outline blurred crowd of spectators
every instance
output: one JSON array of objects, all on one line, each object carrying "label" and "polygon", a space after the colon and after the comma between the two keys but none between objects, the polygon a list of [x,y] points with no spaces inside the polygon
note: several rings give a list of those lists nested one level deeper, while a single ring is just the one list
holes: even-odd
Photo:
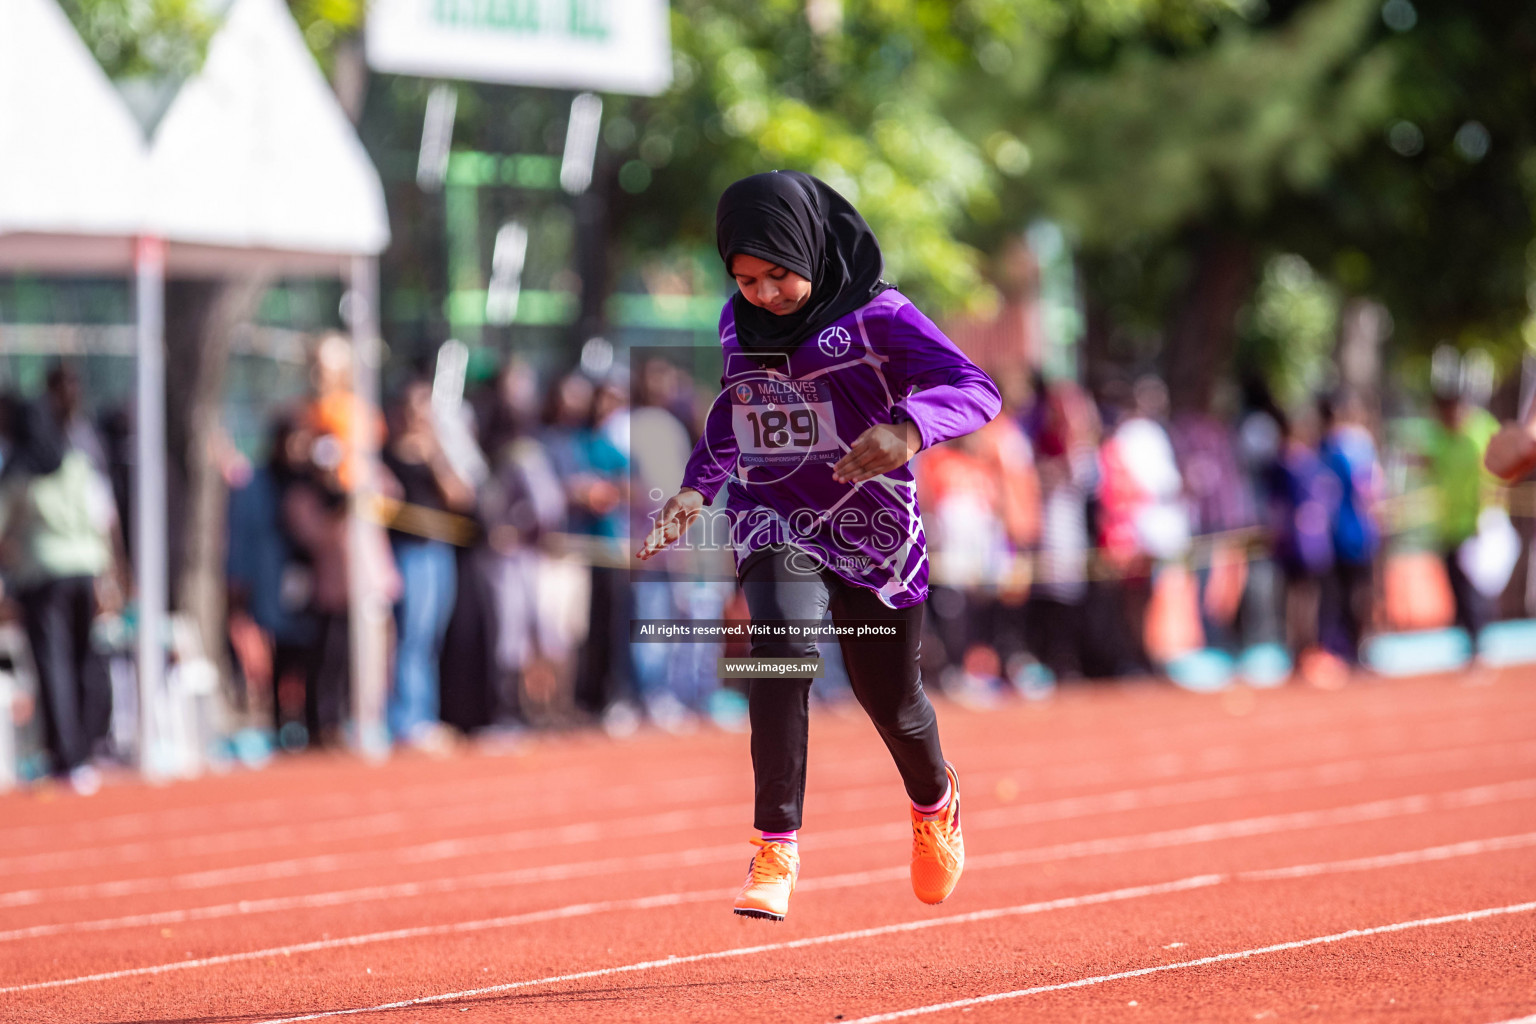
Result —
[{"label": "blurred crowd of spectators", "polygon": [[1498,424],[1454,379],[1436,383],[1431,416],[1413,420],[1389,453],[1390,485],[1378,442],[1381,424],[1363,396],[1337,389],[1286,410],[1260,380],[1247,381],[1218,412],[1169,414],[1166,387],[1154,376],[1108,382],[1096,397],[1074,382],[1002,374],[1003,414],[982,432],[919,456],[919,493],[940,579],[929,605],[960,692],[985,693],[1007,683],[1026,690],[1031,679],[1104,678],[1164,671],[1192,652],[1263,656],[1266,671],[1335,686],[1361,659],[1364,641],[1373,633],[1456,621],[1474,646],[1514,568],[1513,527],[1481,465],[1481,452]]},{"label": "blurred crowd of spectators", "polygon": [[[648,720],[661,728],[744,727],[745,700],[716,676],[715,656],[747,653],[708,643],[631,643],[630,620],[745,617],[726,549],[690,544],[640,572],[631,555],[661,500],[674,491],[713,395],[665,357],[637,358],[627,373],[541,375],[517,357],[461,386],[423,374],[394,387],[382,415],[352,397],[348,342],[330,335],[315,346],[310,395],[273,413],[263,455],[253,464],[228,449],[228,647],[224,654],[236,707],[288,749],[337,743],[349,714],[351,552],[364,552],[374,584],[394,608],[387,721],[394,743],[441,751],[459,734],[499,735],[531,727],[596,721],[621,734]],[[1437,383],[1433,411],[1382,457],[1382,426],[1365,396],[1336,391],[1289,409],[1251,380],[1211,413],[1170,415],[1166,387],[1155,377],[1111,379],[1096,391],[1020,369],[997,374],[1005,408],[984,430],[919,454],[915,466],[933,567],[924,657],[929,679],[962,700],[985,703],[1014,691],[1036,696],[1060,680],[1149,675],[1195,652],[1270,653],[1271,663],[1317,685],[1337,685],[1375,632],[1453,618],[1476,641],[1511,573],[1509,518],[1497,509],[1480,462],[1494,419],[1453,384]],[[40,400],[4,402],[5,459],[0,476],[0,561],[36,665],[38,702],[53,769],[91,788],[90,758],[107,732],[112,690],[92,630],[99,613],[117,613],[131,589],[119,524],[126,514],[126,478],[82,410],[77,379],[59,365]],[[361,544],[349,543],[348,497],[370,478],[381,496]],[[1407,568],[1388,566],[1389,536],[1418,523],[1420,543]],[[838,698],[838,652],[823,644],[830,669],[817,694]],[[1445,613],[1415,609],[1442,592]]]}]

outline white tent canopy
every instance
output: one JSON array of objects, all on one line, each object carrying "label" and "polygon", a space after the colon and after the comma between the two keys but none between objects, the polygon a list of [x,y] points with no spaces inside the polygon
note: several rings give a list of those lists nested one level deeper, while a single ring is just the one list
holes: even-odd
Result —
[{"label": "white tent canopy", "polygon": [[[341,276],[352,284],[356,390],[367,397],[377,393],[373,259],[390,240],[382,184],[281,0],[236,0],[213,40],[203,68],[180,89],[146,150],[140,127],[53,0],[0,0],[0,268],[47,273],[135,273],[138,328],[135,547],[139,605],[138,658],[144,766],[151,774],[171,770],[153,715],[164,694],[162,638],[167,589],[166,568],[163,275],[213,276],[253,273]],[[353,688],[366,750],[382,735],[382,649],[355,626],[353,643],[368,683]],[[354,568],[353,596],[371,593],[361,569]],[[373,621],[383,618],[376,602],[353,601]],[[358,551],[365,536],[355,516],[349,544]],[[360,448],[370,443],[359,416]]]},{"label": "white tent canopy", "polygon": [[54,0],[3,0],[0,4],[0,265],[79,273],[103,270],[121,271],[132,265],[132,237],[143,232],[148,158],[140,127]]},{"label": "white tent canopy", "polygon": [[382,185],[352,127],[314,61],[282,0],[237,0],[212,41],[203,69],[180,90],[156,131],[151,154],[151,188],[148,214],[157,234],[170,240],[170,272],[227,272],[246,259],[265,259],[290,272],[338,270],[336,256],[375,255],[388,244],[389,234]]},{"label": "white tent canopy", "polygon": [[382,183],[281,0],[237,0],[212,41],[204,67],[179,90],[147,150],[139,126],[54,0],[3,0],[0,4],[0,266],[75,273],[126,269],[132,265],[132,237],[146,235],[166,239],[170,273],[223,274],[258,265],[286,273],[346,274],[348,256],[378,254],[390,240]]}]

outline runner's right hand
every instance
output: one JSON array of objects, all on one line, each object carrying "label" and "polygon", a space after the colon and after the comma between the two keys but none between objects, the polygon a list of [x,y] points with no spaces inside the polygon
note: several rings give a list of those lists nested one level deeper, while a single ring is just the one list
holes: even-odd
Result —
[{"label": "runner's right hand", "polygon": [[699,514],[704,504],[703,495],[691,488],[683,488],[667,501],[656,518],[654,526],[636,557],[642,560],[647,560],[678,539]]}]

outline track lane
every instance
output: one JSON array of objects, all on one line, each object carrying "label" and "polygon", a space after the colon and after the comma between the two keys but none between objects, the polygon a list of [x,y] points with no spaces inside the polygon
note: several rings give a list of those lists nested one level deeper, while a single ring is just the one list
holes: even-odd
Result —
[{"label": "track lane", "polygon": [[[1114,838],[1114,828],[1146,815],[1165,832],[1215,823],[1210,811],[1264,808],[1282,815],[1305,809],[1307,792],[1266,795],[1243,789],[1223,791],[1218,789],[1187,805],[1115,809],[1100,805],[1087,808],[1079,817],[1043,822],[1031,818],[972,822],[978,815],[1000,810],[1017,814],[1022,804],[1035,801],[1033,795],[1013,801],[973,799],[968,803],[968,839],[973,833],[974,867],[954,900],[937,910],[975,908],[978,902],[1039,895],[1042,887],[1092,891],[1079,883],[1089,879],[1107,884],[1173,876],[1167,868],[1196,870],[1207,864],[1244,863],[1265,871],[1297,865],[1297,857],[1286,855],[1303,850],[1375,858],[1392,855],[1393,848],[1382,844],[1384,837],[1426,836],[1448,849],[1468,838],[1518,834],[1505,827],[1527,822],[1535,829],[1529,796],[1507,790],[1501,799],[1455,807],[1430,806],[1407,816],[1373,817],[1306,828],[1233,836],[1187,846],[1152,846],[1141,849],[1102,848],[1076,856],[1050,858],[1032,863],[1002,862],[988,866],[987,857],[994,853],[1008,855],[1026,847],[1008,846],[1017,839],[1053,838],[1062,843],[1092,843]],[[286,955],[280,964],[247,963],[239,969],[210,968],[209,982],[189,986],[116,982],[105,985],[113,1019],[199,1020],[221,1013],[233,1020],[258,1019],[239,1000],[261,999],[271,990],[273,970],[285,977],[280,986],[284,995],[331,1003],[340,992],[374,993],[389,978],[389,984],[404,984],[408,978],[437,978],[449,960],[473,967],[472,961],[494,954],[490,962],[480,964],[482,974],[496,973],[510,963],[536,965],[553,949],[591,950],[582,956],[610,956],[607,945],[598,950],[594,942],[612,940],[617,951],[644,949],[648,943],[669,944],[667,935],[656,935],[658,928],[683,931],[699,938],[720,934],[739,939],[739,922],[727,921],[736,931],[722,932],[713,893],[729,891],[741,866],[727,862],[744,858],[745,845],[734,839],[735,857],[690,868],[690,872],[718,873],[722,881],[720,890],[699,890],[698,902],[677,907],[677,915],[654,907],[614,909],[599,922],[592,915],[544,924],[537,921],[504,929],[474,929],[446,941],[443,935],[403,936],[370,944],[377,952],[387,946],[395,950],[381,957],[356,948],[334,957],[328,948],[309,955]],[[1213,774],[1234,766],[1248,774],[1277,770],[1266,758],[1275,754],[1287,730],[1255,727],[1268,714],[1289,716],[1292,725],[1318,719],[1336,724],[1364,711],[1388,710],[1399,693],[1393,683],[1391,691],[1385,686],[1350,687],[1350,701],[1333,700],[1341,695],[1293,691],[1257,695],[1258,707],[1232,715],[1215,701],[1168,692],[1165,698],[1140,694],[1122,701],[1096,697],[1091,707],[1079,707],[1072,727],[1096,733],[1096,742],[1084,746],[1089,752],[1117,748],[1117,758],[1099,756],[1097,763],[1041,766],[1039,773],[1086,766],[1120,782],[1136,769],[1175,767]],[[862,843],[816,845],[808,833],[806,845],[808,868],[801,896],[797,897],[795,925],[806,928],[839,923],[837,919],[854,918],[879,928],[895,911],[923,913],[893,874],[905,872],[898,866],[903,853],[899,824],[892,828],[885,810],[872,801],[868,817],[856,818],[849,831],[870,828],[875,834]],[[1488,738],[1502,728],[1511,744],[1533,736],[1526,703],[1532,688],[1505,680],[1495,687],[1466,687],[1442,682],[1438,695],[1446,698],[1437,723],[1430,698],[1438,694],[1425,684],[1408,687],[1407,694],[1421,702],[1425,721],[1391,718],[1342,727],[1335,741],[1317,742],[1321,734],[1313,732],[1311,750],[1332,749],[1347,754],[1401,743],[1403,749],[1386,757],[1417,757],[1429,753],[1424,746],[1445,740],[1446,731],[1467,727],[1467,736]],[[731,973],[697,973],[676,967],[683,980],[614,988],[591,985],[570,996],[557,991],[511,1003],[470,1004],[469,1012],[523,1013],[528,1006],[557,1007],[557,1018],[582,1019],[572,1007],[614,1013],[608,1020],[667,1015],[667,1007],[689,1006],[694,1011],[730,1013],[730,1020],[753,1019],[757,990],[776,991],[774,976],[756,966]],[[439,893],[431,900],[407,899],[398,908],[390,900],[381,900],[391,913],[364,906],[315,907],[313,915],[290,915],[286,919],[300,942],[318,930],[339,938],[349,926],[386,923],[397,912],[403,926],[429,927],[452,924],[441,913],[461,914],[460,921],[485,918],[483,893]],[[1019,769],[1018,746],[1032,742],[1035,729],[1050,729],[1049,714],[1032,719],[1036,709],[1014,708],[1015,714],[978,715],[954,714],[943,708],[947,746],[976,754],[976,761],[999,771],[994,789]],[[830,978],[817,990],[858,991],[861,970],[866,981],[887,977],[902,964],[911,970],[916,946],[889,946],[870,940],[881,948],[853,957],[854,968],[836,961],[805,975],[805,964],[795,960],[796,977]],[[636,898],[658,895],[654,882],[672,877],[640,864],[641,871],[598,877],[551,877],[542,882],[529,878],[517,904],[536,899],[546,911],[562,905],[552,897],[589,885],[598,888],[622,887]],[[1452,873],[1432,878],[1442,889],[1454,890],[1440,881],[1472,875],[1482,886],[1516,878],[1518,865],[1530,860],[1529,850],[1484,851],[1471,859],[1447,854],[1438,866]],[[1446,784],[1469,783],[1460,789],[1470,791],[1520,782],[1520,772],[1499,769],[1496,757],[1465,757],[1458,768],[1440,774]],[[1391,800],[1413,795],[1414,789],[1370,779],[1350,778],[1345,775],[1328,782],[1313,782],[1312,796],[1349,792]],[[1288,904],[1282,910],[1299,918],[1315,911],[1314,903],[1348,904],[1351,898],[1374,906],[1378,898],[1386,905],[1401,895],[1363,891],[1360,882],[1333,890],[1315,889],[1299,909]],[[148,928],[120,933],[114,940],[129,953],[150,948],[180,945],[195,936],[179,926],[157,943]],[[878,748],[867,742],[855,758],[839,762],[825,757],[816,762],[849,767],[851,776],[867,770],[867,778],[879,780],[882,771],[894,777]],[[849,753],[848,738],[858,730],[819,720],[817,751],[832,748]],[[426,862],[444,869],[436,881],[452,881],[477,864],[476,857],[497,857],[494,849],[463,858],[452,857]],[[246,921],[207,921],[209,931],[197,941],[244,936]],[[1388,860],[1356,871],[1361,878],[1393,877],[1409,866]],[[48,1000],[28,1007],[39,1012],[24,1019],[82,1019],[54,1012],[65,1005]],[[1159,724],[1192,711],[1202,716],[1198,729],[1158,729]],[[989,949],[1009,933],[981,930],[960,941]],[[692,764],[711,764],[731,754],[729,742],[715,744]],[[685,832],[657,837],[656,846],[639,845],[637,849],[664,855]],[[1305,876],[1264,879],[1267,884],[1298,889],[1318,882]],[[1092,935],[1114,934],[1107,926],[1098,932],[1069,929],[1069,942],[1094,942]],[[837,885],[835,879],[861,873],[879,876],[856,885]],[[360,979],[352,979],[353,966],[369,960],[378,973],[370,975],[364,962]],[[709,825],[700,834],[737,833],[731,826]],[[978,774],[967,768],[968,794],[977,794]],[[1181,746],[1181,740],[1202,735],[1206,747]],[[1331,702],[1325,714],[1296,713]],[[0,909],[0,928],[8,923],[13,911]],[[199,1012],[177,1014],[175,1000]],[[1448,716],[1451,710],[1468,718],[1460,725]],[[682,997],[707,992],[704,1003]],[[565,867],[555,859],[537,869]],[[1084,795],[1079,793],[1050,798],[1065,801]],[[445,1007],[435,1013],[459,1012],[462,1007]],[[1471,866],[1485,859],[1494,869]],[[610,767],[594,771],[599,776],[612,773]],[[127,1007],[137,1007],[141,1015],[134,1018]],[[694,740],[669,741],[689,747]],[[817,893],[818,877],[828,883]],[[651,991],[672,993],[651,998]],[[1499,1019],[1500,1014],[1492,1011],[1486,1019]],[[827,796],[842,791],[834,784]],[[987,849],[994,837],[1001,845]],[[867,723],[852,722],[867,732]],[[379,1019],[400,1019],[397,1013]],[[173,893],[179,903],[186,894]],[[1525,1009],[1512,1005],[1510,1013]],[[273,883],[275,889],[291,883]]]},{"label": "track lane", "polygon": [[[1184,1020],[1230,1019],[1237,1005],[1272,1004],[1250,1017],[1261,1020],[1278,1018],[1281,1014],[1274,1006],[1278,988],[1272,979],[1224,975],[1219,993],[1209,993],[1210,979],[1203,979],[1208,990],[1192,1001],[1187,990],[1164,993],[1152,984],[1165,972],[1245,966],[1256,958],[1273,956],[1291,961],[1271,969],[1291,975],[1318,972],[1318,958],[1305,955],[1330,945],[1407,938],[1384,953],[1380,947],[1368,951],[1378,960],[1396,959],[1396,978],[1376,977],[1374,987],[1404,994],[1403,1001],[1379,991],[1363,995],[1353,980],[1342,993],[1337,984],[1310,982],[1299,998],[1293,995],[1287,1001],[1308,1012],[1309,1019],[1358,1021],[1366,1014],[1390,1015],[1395,1019],[1463,1020],[1468,1008],[1467,992],[1457,990],[1451,1000],[1409,997],[1408,992],[1425,988],[1425,940],[1412,933],[1422,929],[1464,926],[1467,946],[1489,942],[1489,933],[1476,934],[1471,928],[1480,924],[1505,925],[1499,918],[1536,914],[1536,900],[1524,903],[1378,925],[1167,963],[858,1017],[848,1024],[872,1024],[915,1019],[986,1021],[1012,1021],[1026,1012],[1032,1020],[1081,1019],[1083,1014],[1123,1008],[1155,1012],[1176,1010]],[[1475,982],[1492,986],[1477,993],[1479,1002],[1529,1003],[1530,997],[1518,980],[1523,964],[1506,953],[1497,963],[1498,973],[1488,972]],[[1074,995],[1099,986],[1125,990],[1112,995],[1095,993],[1096,999],[1057,1000],[1052,1007],[1006,1005],[1032,997]],[[1523,938],[1533,934],[1529,921],[1507,921],[1507,930]],[[975,1008],[991,1011],[961,1018]],[[1139,995],[1122,1003],[1122,995]],[[1324,1015],[1322,1001],[1332,1003]],[[1256,1001],[1252,988],[1262,989]]]},{"label": "track lane", "polygon": [[[1197,804],[1226,797],[1263,794],[1309,786],[1324,788],[1371,778],[1392,778],[1468,767],[1479,761],[1497,765],[1505,752],[1521,765],[1536,751],[1536,743],[1520,743],[1501,748],[1453,749],[1417,755],[1395,755],[1375,761],[1361,760],[1206,778],[1137,788],[1014,803],[998,799],[983,788],[979,794],[981,806],[968,817],[973,826],[989,827],[1011,824],[1036,824],[1182,803]],[[0,931],[0,943],[79,931],[107,930],[118,919],[123,927],[147,924],[166,924],[313,907],[444,891],[427,883],[412,883],[255,898],[172,911],[155,909],[154,903],[139,913],[80,921],[68,915],[68,906],[50,906],[52,920],[20,926],[23,915],[14,915],[19,926]],[[889,803],[889,793],[880,791],[881,804]],[[972,799],[967,805],[974,809],[979,801]],[[889,830],[899,836],[900,825]]]},{"label": "track lane", "polygon": [[[1064,843],[1087,841],[1081,829],[1093,828],[1113,839],[1127,830],[1119,823],[1139,814],[1140,819],[1198,829],[1224,796],[1264,800],[1272,811],[1294,811],[1325,803],[1350,779],[1382,774],[1357,792],[1394,800],[1406,794],[1417,799],[1413,777],[1399,772],[1435,773],[1437,782],[1473,781],[1479,772],[1437,773],[1444,763],[1436,754],[1426,761],[1407,756],[1354,764],[1352,772],[1340,772],[1340,765],[1323,765],[1163,785],[1047,801],[988,806],[985,791],[969,816],[973,854],[985,849],[990,831],[1002,829],[1000,842],[1009,842],[1007,829],[1017,825],[1033,840],[1055,838]],[[425,896],[441,896],[478,888],[513,887],[562,882],[567,885],[623,871],[635,863],[629,858],[611,856],[593,861],[569,861],[498,870],[481,875],[413,876],[407,880],[313,894],[259,896],[208,906],[204,919],[313,907],[327,908],[346,903]],[[907,834],[904,822],[892,822],[888,809],[874,816],[871,823],[806,836],[805,846],[810,864],[825,863],[829,851],[853,852],[862,845],[887,843],[898,854]],[[724,842],[673,857],[676,847],[665,844],[638,863],[658,869],[693,864],[733,863],[741,857],[740,831],[733,827],[704,836]],[[53,921],[28,921],[11,914],[16,926],[0,932],[0,940],[33,939],[66,932],[70,918],[58,919],[60,907],[52,906]],[[126,924],[175,924],[174,912],[155,906],[128,917]],[[1483,795],[1500,799],[1522,796],[1527,789],[1516,779]],[[1428,807],[1387,807],[1356,812],[1367,814],[1423,813]],[[167,920],[137,920],[158,913],[173,915]],[[1474,785],[1465,796],[1474,799],[1482,790]],[[834,852],[830,864],[840,863]]]},{"label": "track lane", "polygon": [[[476,850],[509,853],[536,841],[524,830],[496,831],[483,828],[478,833],[436,839],[410,847],[353,837],[313,845],[331,852],[267,861],[204,859],[195,871],[185,871],[166,880],[162,864],[119,873],[116,879],[71,886],[48,885],[72,874],[71,870],[15,877],[9,884],[32,884],[0,891],[0,909],[79,899],[111,899],[152,892],[203,889],[343,871],[353,874],[368,864],[413,863],[416,858],[431,860],[440,854],[473,854]],[[1524,725],[1506,720],[1442,724],[1421,735],[1407,737],[1410,745],[1425,746],[1429,740],[1462,742],[1482,749],[1509,743]],[[808,812],[807,829],[814,829],[816,813],[836,813],[850,805],[841,802],[842,793],[824,783],[812,789]],[[600,843],[609,831],[590,818],[561,828],[550,840]],[[1156,772],[1153,767],[1162,754],[1115,770],[1100,763],[1096,774],[1108,778],[1147,775],[1167,777],[1170,771]],[[1017,789],[1020,776],[1031,782],[1024,770],[1008,765],[982,770],[980,783],[995,778]],[[1279,748],[1269,752],[1285,754],[1282,764],[1316,757],[1317,745],[1305,744],[1300,748]],[[700,811],[718,821],[734,820],[744,813],[738,804],[722,804]],[[881,786],[858,785],[861,810],[877,808]],[[690,816],[686,809],[669,809],[639,818],[664,819],[685,826]],[[888,764],[881,764],[879,748],[870,737],[865,737],[866,760],[894,776]],[[981,743],[976,760],[987,763],[989,750]],[[1041,780],[1030,789],[1038,791],[1051,783]],[[733,774],[723,764],[715,775]],[[99,869],[91,873],[100,880]]]},{"label": "track lane", "polygon": [[[430,937],[526,926],[546,922],[618,912],[668,910],[690,904],[711,903],[724,908],[734,890],[729,888],[666,893],[634,898],[573,904],[504,916],[432,925],[418,925],[192,959],[60,979],[0,987],[0,995],[208,968],[230,963]],[[1263,881],[1366,872],[1423,863],[1433,863],[1536,847],[1536,831],[1513,835],[1466,840],[1418,849],[1397,851],[1335,861],[1240,870],[1227,875],[1209,874],[1116,890],[1125,898],[1236,881]],[[871,884],[877,871],[814,878],[804,889],[827,891]],[[1089,903],[1095,896],[1062,897],[1028,905],[1040,912]],[[975,911],[969,916],[978,921],[997,911]],[[1186,943],[1176,942],[1165,948],[1183,947]]]},{"label": "track lane", "polygon": [[[1335,849],[1380,851],[1374,830],[1384,819],[1429,842],[1480,834],[1509,820],[1509,803],[1487,799],[1501,790],[1498,785],[1473,787],[1430,798],[1415,796],[1240,819],[1014,850],[986,850],[972,855],[959,899],[966,904],[988,895],[1027,901],[1063,886],[1088,886],[1107,878],[1131,884],[1192,870],[1231,871],[1234,864],[1266,870],[1299,829],[1317,831],[1315,847],[1325,855]],[[268,922],[266,930],[245,921],[128,932],[129,949],[144,945],[185,953],[185,959],[222,955],[306,938],[421,926],[421,912],[357,915],[347,907]],[[877,866],[867,866],[879,850],[855,850],[854,864],[865,868],[837,875],[834,865],[812,863],[796,903],[796,919],[827,911],[868,915],[870,920],[913,902],[906,888],[903,844],[890,843]],[[79,965],[79,973],[92,973],[92,965],[133,969],[144,961],[126,960],[121,937],[76,936],[29,944],[25,960],[52,955],[49,975],[28,977],[29,982],[58,976],[65,965]],[[683,902],[709,904],[700,921],[707,926],[711,916],[720,916],[739,870],[722,864],[705,881],[717,886],[714,904],[703,896]],[[474,905],[454,903],[431,906],[429,920],[439,924],[485,916]],[[527,894],[545,906],[507,908],[510,918],[532,913],[531,925],[548,913],[552,886],[546,885]],[[663,923],[672,917],[668,903],[644,907],[649,917]],[[654,890],[635,892],[632,884],[612,895],[635,900],[657,895]],[[1529,828],[1536,829],[1536,812],[1522,815]],[[678,881],[702,881],[690,875]],[[595,902],[605,891],[593,891]]]},{"label": "track lane", "polygon": [[[240,772],[201,779],[196,787],[157,787],[137,782],[108,787],[94,802],[87,821],[81,821],[76,802],[45,789],[37,796],[21,793],[0,797],[6,825],[0,827],[0,850],[23,850],[30,845],[53,846],[64,836],[95,844],[127,836],[183,831],[201,835],[212,822],[275,821],[314,811],[317,821],[366,801],[427,807],[460,798],[473,802],[506,797],[507,785],[565,783],[577,803],[586,795],[626,790],[626,784],[603,778],[591,762],[613,747],[602,738],[579,734],[534,735],[507,755],[473,754],[444,761],[404,753],[383,769],[325,752],[280,759],[259,773]],[[1232,727],[1234,707],[1248,730],[1306,733],[1322,723],[1352,716],[1353,705],[1372,700],[1372,725],[1453,716],[1459,711],[1485,705],[1493,685],[1466,686],[1439,679],[1367,683],[1361,692],[1390,685],[1394,699],[1384,706],[1374,693],[1346,691],[1325,696],[1326,705],[1289,691],[1232,691],[1220,698],[1170,692],[1160,686],[1130,683],[1111,688],[1077,688],[1043,704],[1016,704],[981,713],[945,705],[944,714],[963,729],[965,719],[1011,718],[1031,742],[1018,751],[1029,765],[1051,766],[1065,750],[1088,759],[1119,756],[1131,744],[1156,749],[1196,745]],[[643,734],[619,745],[637,756],[630,775],[660,768],[643,785],[675,790],[667,796],[681,800],[690,781],[709,779],[708,773],[691,772],[695,744],[706,747],[705,762],[742,747],[742,738],[705,733],[679,742],[670,737]],[[1488,676],[1501,692],[1501,701],[1536,705],[1536,690],[1527,671],[1503,668]],[[1105,707],[1123,715],[1123,704],[1134,707],[1135,728],[1107,743],[1101,733]],[[843,723],[868,730],[854,709],[817,708],[812,743],[821,725]],[[404,767],[414,780],[379,792],[380,778]],[[818,767],[836,769],[841,760],[835,752],[819,751]],[[1215,766],[1231,762],[1239,753],[1216,747]],[[322,779],[330,791],[314,795],[314,779]],[[647,757],[647,750],[665,749],[665,759]],[[1240,707],[1225,700],[1232,694],[1244,695]],[[209,803],[205,794],[216,786],[221,796]],[[273,788],[289,791],[287,796],[272,797]]]},{"label": "track lane", "polygon": [[[995,994],[998,980],[1028,980],[1027,989],[1059,984],[1061,978],[1098,977],[1205,960],[1238,949],[1262,949],[1313,935],[1382,927],[1381,914],[1397,900],[1421,920],[1464,914],[1457,900],[1503,898],[1536,885],[1528,858],[1492,866],[1524,875],[1448,886],[1445,861],[1375,869],[1372,888],[1362,891],[1357,877],[1251,881],[1240,877],[1201,876],[1007,907],[921,916],[905,913],[899,921],[797,936],[774,928],[722,928],[738,937],[721,948],[716,935],[616,933],[603,963],[583,970],[558,969],[563,957],[549,953],[574,936],[570,928],[552,929],[541,944],[495,941],[506,936],[473,936],[440,942],[434,957],[380,957],[378,951],[348,950],[321,965],[295,958],[231,969],[218,977],[180,980],[175,992],[219,1001],[221,991],[258,992],[277,974],[285,980],[271,999],[348,1010],[347,1019],[392,1019],[376,1008],[401,1001],[414,1008],[442,1001],[458,1008],[483,1006],[508,1019],[591,1020],[584,994],[591,982],[632,976],[621,1016],[603,1019],[637,1019],[665,1010],[650,990],[683,984],[726,989],[745,972],[801,982],[797,998],[780,997],[774,1011],[794,1019],[831,1019],[830,1005],[862,1012],[872,1003],[912,1007],[911,992],[960,987],[973,990],[966,998]],[[725,1020],[742,1009],[694,1002],[675,1010],[686,1020]],[[515,955],[525,969],[520,979],[475,985],[461,984],[504,969],[490,966]],[[350,991],[400,992],[399,996],[347,1006],[328,1004],[337,987]],[[1303,960],[1287,971],[1287,984],[1307,992],[1313,964]],[[984,961],[955,954],[978,949],[994,951]],[[1528,942],[1536,927],[1526,920],[1517,935]],[[912,977],[915,963],[926,965],[921,986]],[[865,978],[856,995],[848,993],[849,978]],[[308,1012],[275,1015],[274,1019],[309,1018]],[[1230,915],[1233,904],[1250,908],[1241,918]],[[421,993],[434,980],[451,983]],[[529,989],[546,990],[533,999],[523,997]],[[908,976],[905,990],[892,979]]]}]

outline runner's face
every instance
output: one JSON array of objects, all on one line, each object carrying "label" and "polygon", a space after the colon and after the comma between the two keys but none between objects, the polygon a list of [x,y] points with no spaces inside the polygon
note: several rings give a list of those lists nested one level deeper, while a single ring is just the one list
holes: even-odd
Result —
[{"label": "runner's face", "polygon": [[811,293],[811,281],[785,268],[747,254],[736,254],[731,259],[731,273],[747,301],[776,315],[792,314],[804,306]]}]

